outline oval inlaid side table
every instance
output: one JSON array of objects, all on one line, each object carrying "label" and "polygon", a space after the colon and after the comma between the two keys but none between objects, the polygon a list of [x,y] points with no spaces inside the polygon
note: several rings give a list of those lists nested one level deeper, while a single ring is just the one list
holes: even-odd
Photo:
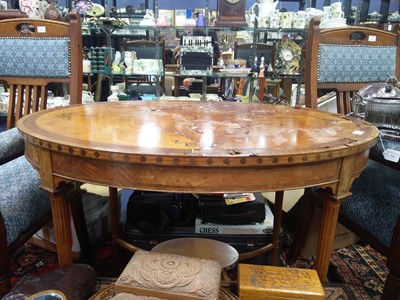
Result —
[{"label": "oval inlaid side table", "polygon": [[[324,112],[278,105],[253,104],[222,102],[158,101],[125,101],[109,103],[104,102],[50,109],[31,114],[20,119],[17,125],[25,142],[25,156],[39,172],[42,180],[42,187],[50,195],[59,262],[61,266],[73,263],[70,242],[68,208],[66,198],[68,187],[79,181],[116,188],[128,188],[146,190],[191,193],[211,193],[278,192],[275,204],[272,255],[278,258],[280,219],[283,191],[319,186],[331,192],[325,196],[315,267],[323,283],[326,277],[340,203],[350,195],[349,191],[352,183],[366,167],[370,148],[376,143],[379,132],[377,128],[366,122]],[[110,206],[113,222],[113,240],[124,247],[127,243],[120,236],[117,198],[112,193]]]}]

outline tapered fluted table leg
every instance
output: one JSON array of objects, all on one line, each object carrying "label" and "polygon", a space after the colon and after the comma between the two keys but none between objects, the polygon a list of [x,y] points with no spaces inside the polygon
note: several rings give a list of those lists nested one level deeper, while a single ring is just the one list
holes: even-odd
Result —
[{"label": "tapered fluted table leg", "polygon": [[[59,266],[61,267],[69,265],[73,263],[72,253],[71,249],[72,245],[72,240],[70,235],[71,231],[71,224],[69,220],[69,211],[66,194],[67,194],[67,188],[62,188],[64,189],[58,190],[54,193],[49,192],[50,200],[51,198],[52,217],[56,240],[56,244],[59,262]],[[68,245],[67,247],[64,245]]]},{"label": "tapered fluted table leg", "polygon": [[335,200],[334,198],[324,194],[323,197],[324,201],[323,206],[322,219],[319,236],[316,255],[315,268],[317,272],[322,283],[326,282],[326,277],[328,270],[331,253],[338,216],[340,205],[340,201]]}]

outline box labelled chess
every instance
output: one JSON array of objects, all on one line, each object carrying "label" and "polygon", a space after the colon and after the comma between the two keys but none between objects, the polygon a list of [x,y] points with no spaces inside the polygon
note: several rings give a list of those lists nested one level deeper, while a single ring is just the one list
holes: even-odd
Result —
[{"label": "box labelled chess", "polygon": [[[246,255],[249,259],[243,261],[250,264],[267,264],[270,260],[269,252],[253,256],[250,254],[268,245],[272,240],[272,233],[260,234],[253,234],[249,235],[245,234],[199,234],[195,233],[194,227],[170,227],[166,233],[156,234],[143,233],[136,227],[130,226],[127,223],[123,232],[123,239],[137,247],[149,251],[156,245],[165,241],[172,239],[188,237],[203,238],[207,238],[217,240],[228,244],[235,248],[239,253],[239,255]],[[282,230],[281,234],[281,238],[285,237]]]},{"label": "box labelled chess", "polygon": [[[207,223],[203,223],[202,220],[194,215],[192,221],[188,222],[180,222],[180,224],[169,224],[162,233],[151,232],[140,230],[138,224],[134,223],[134,219],[128,217],[122,231],[122,238],[129,243],[141,249],[149,251],[156,245],[171,239],[186,238],[207,238],[217,240],[229,244],[238,251],[240,256],[247,258],[242,260],[251,264],[265,264],[269,263],[270,254],[261,250],[272,242],[273,222],[274,218],[271,210],[269,206],[264,204],[265,214],[265,218],[264,222],[253,222],[249,224],[240,224],[236,225]],[[122,202],[127,202],[132,192],[132,191],[124,196]],[[281,240],[283,241],[285,235],[283,230],[281,230]],[[196,232],[196,221],[198,224]],[[206,229],[199,229],[200,226]],[[138,206],[134,209],[140,209]],[[241,257],[239,257],[239,261],[241,261]]]},{"label": "box labelled chess", "polygon": [[235,225],[204,222],[201,218],[196,218],[195,225],[195,233],[207,235],[208,234],[239,234],[241,235],[268,234],[272,235],[274,217],[272,212],[268,204],[265,204],[265,218],[263,222],[255,222],[247,224],[239,224]]}]

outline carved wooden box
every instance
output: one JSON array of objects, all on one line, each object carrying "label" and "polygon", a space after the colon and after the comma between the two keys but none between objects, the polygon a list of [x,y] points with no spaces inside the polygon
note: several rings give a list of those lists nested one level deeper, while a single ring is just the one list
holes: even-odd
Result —
[{"label": "carved wooden box", "polygon": [[137,251],[132,258],[118,279],[115,285],[116,292],[126,292],[138,295],[156,297],[173,300],[178,299],[205,300],[218,299],[221,276],[221,267],[217,261],[201,259],[171,254],[167,254],[155,252]]},{"label": "carved wooden box", "polygon": [[239,298],[242,300],[258,300],[309,299],[324,299],[324,291],[316,271],[309,269],[279,267],[255,265],[243,264],[239,264],[238,269],[238,282]]}]

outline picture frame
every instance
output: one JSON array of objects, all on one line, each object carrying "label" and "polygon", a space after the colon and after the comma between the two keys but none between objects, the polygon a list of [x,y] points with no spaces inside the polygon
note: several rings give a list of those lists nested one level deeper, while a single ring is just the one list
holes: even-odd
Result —
[{"label": "picture frame", "polygon": [[217,10],[210,10],[209,13],[209,26],[213,27],[215,22],[217,18]]},{"label": "picture frame", "polygon": [[175,22],[175,26],[185,26],[186,16],[186,9],[175,9],[175,19],[174,17]]},{"label": "picture frame", "polygon": [[169,26],[175,26],[175,12],[174,10],[170,10],[160,9],[159,12],[158,16],[161,17],[166,16],[166,17],[168,21]]}]

